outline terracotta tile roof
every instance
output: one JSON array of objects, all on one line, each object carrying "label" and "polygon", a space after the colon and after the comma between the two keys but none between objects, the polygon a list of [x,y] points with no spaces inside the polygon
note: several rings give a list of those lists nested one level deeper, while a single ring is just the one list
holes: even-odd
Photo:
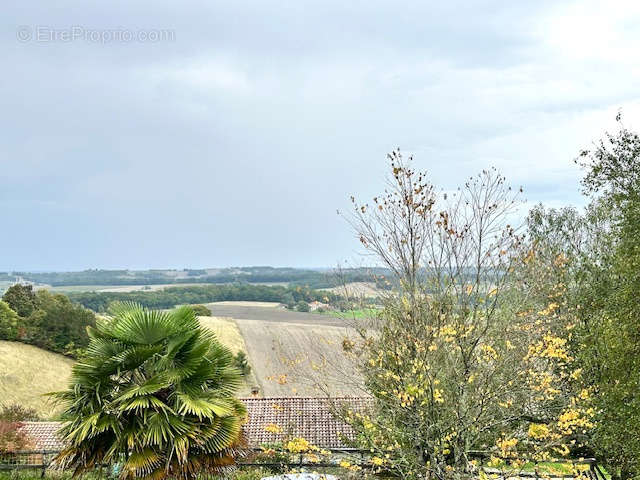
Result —
[{"label": "terracotta tile roof", "polygon": [[62,449],[64,445],[57,436],[57,432],[61,425],[61,422],[23,422],[22,430],[28,435],[33,443],[33,450],[43,450],[58,451]]},{"label": "terracotta tile roof", "polygon": [[[247,407],[249,419],[244,428],[247,439],[250,445],[256,447],[266,443],[271,443],[280,441],[287,437],[303,437],[314,445],[323,448],[343,448],[348,446],[342,438],[353,439],[353,430],[333,415],[332,411],[334,407],[347,406],[354,411],[363,411],[369,402],[367,398],[347,397],[330,399],[295,397],[288,398],[255,398],[243,399]],[[269,432],[266,428],[270,425],[276,425],[282,433]]]},{"label": "terracotta tile roof", "polygon": [[[344,448],[348,446],[343,439],[353,439],[353,432],[350,427],[335,417],[332,412],[334,407],[346,406],[355,411],[364,411],[369,403],[369,399],[356,397],[346,397],[330,399],[298,397],[289,397],[285,398],[250,398],[242,399],[247,408],[249,418],[243,429],[250,446],[257,447],[266,443],[271,443],[294,437],[302,437],[320,448]],[[61,425],[59,422],[24,422],[23,430],[31,437],[35,445],[35,450],[62,450],[63,444],[56,434]],[[274,427],[267,429],[268,425],[276,426],[280,433],[273,433]]]}]

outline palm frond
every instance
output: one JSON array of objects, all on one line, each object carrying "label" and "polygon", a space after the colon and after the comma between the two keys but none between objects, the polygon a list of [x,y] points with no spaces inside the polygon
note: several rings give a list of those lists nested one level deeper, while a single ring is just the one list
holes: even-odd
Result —
[{"label": "palm frond", "polygon": [[209,331],[201,328],[192,310],[186,307],[169,312],[156,312],[131,303],[114,304],[110,310],[111,318],[101,318],[90,332],[90,343],[85,357],[74,366],[70,386],[66,391],[51,394],[67,407],[61,416],[66,422],[59,433],[70,445],[56,460],[80,474],[100,464],[111,463],[126,458],[120,480],[137,479],[162,480],[169,477],[184,480],[191,480],[201,473],[220,473],[230,466],[242,447],[241,426],[246,414],[244,407],[234,396],[241,381],[240,373],[232,367],[232,355]]}]

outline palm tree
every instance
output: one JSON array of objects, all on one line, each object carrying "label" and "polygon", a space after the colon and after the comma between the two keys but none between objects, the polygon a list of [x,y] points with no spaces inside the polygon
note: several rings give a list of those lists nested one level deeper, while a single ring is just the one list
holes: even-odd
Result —
[{"label": "palm tree", "polygon": [[233,466],[235,457],[242,453],[245,444],[240,427],[246,416],[246,408],[234,396],[241,382],[241,373],[232,367],[233,358],[230,351],[219,343],[212,332],[201,327],[193,311],[186,306],[170,312],[152,311],[133,303],[120,303],[111,308],[111,317],[99,319],[95,328],[88,327],[90,341],[86,355],[74,367],[69,390],[53,394],[67,406],[62,417],[67,422],[59,432],[68,445],[56,459],[60,466],[74,469],[74,476],[103,465],[121,464],[120,479],[192,479],[199,474],[218,474]]}]

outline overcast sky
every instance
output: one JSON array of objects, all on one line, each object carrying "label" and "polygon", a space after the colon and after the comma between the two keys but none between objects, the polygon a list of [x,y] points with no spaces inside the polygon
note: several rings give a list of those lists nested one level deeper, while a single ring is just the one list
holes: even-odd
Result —
[{"label": "overcast sky", "polygon": [[4,2],[1,8],[0,143],[1,188],[0,270],[71,270],[89,268],[170,268],[242,265],[331,266],[340,261],[360,262],[358,243],[335,210],[346,206],[350,194],[366,199],[383,189],[385,154],[396,146],[415,154],[415,167],[428,170],[436,185],[452,189],[466,177],[488,166],[497,166],[514,185],[523,185],[528,202],[582,205],[578,181],[581,174],[572,161],[579,150],[613,127],[616,110],[622,108],[626,126],[640,128],[640,2],[478,1],[396,2],[327,0],[317,1],[84,1],[39,1]]}]

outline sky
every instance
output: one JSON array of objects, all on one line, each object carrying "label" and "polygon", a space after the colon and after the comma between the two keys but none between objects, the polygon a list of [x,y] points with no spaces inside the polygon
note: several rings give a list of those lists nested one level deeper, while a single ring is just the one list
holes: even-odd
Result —
[{"label": "sky", "polygon": [[171,268],[258,265],[315,267],[363,263],[358,242],[337,209],[347,209],[350,194],[365,200],[383,191],[387,152],[397,147],[414,155],[414,168],[428,171],[430,180],[443,189],[453,189],[468,176],[495,165],[514,186],[523,186],[527,204],[582,205],[579,168],[572,162],[578,152],[615,127],[615,115],[621,108],[626,127],[640,128],[640,2],[483,1],[274,1],[108,1],[33,0],[3,3],[1,19],[0,132],[0,270],[77,270],[89,268]]}]

